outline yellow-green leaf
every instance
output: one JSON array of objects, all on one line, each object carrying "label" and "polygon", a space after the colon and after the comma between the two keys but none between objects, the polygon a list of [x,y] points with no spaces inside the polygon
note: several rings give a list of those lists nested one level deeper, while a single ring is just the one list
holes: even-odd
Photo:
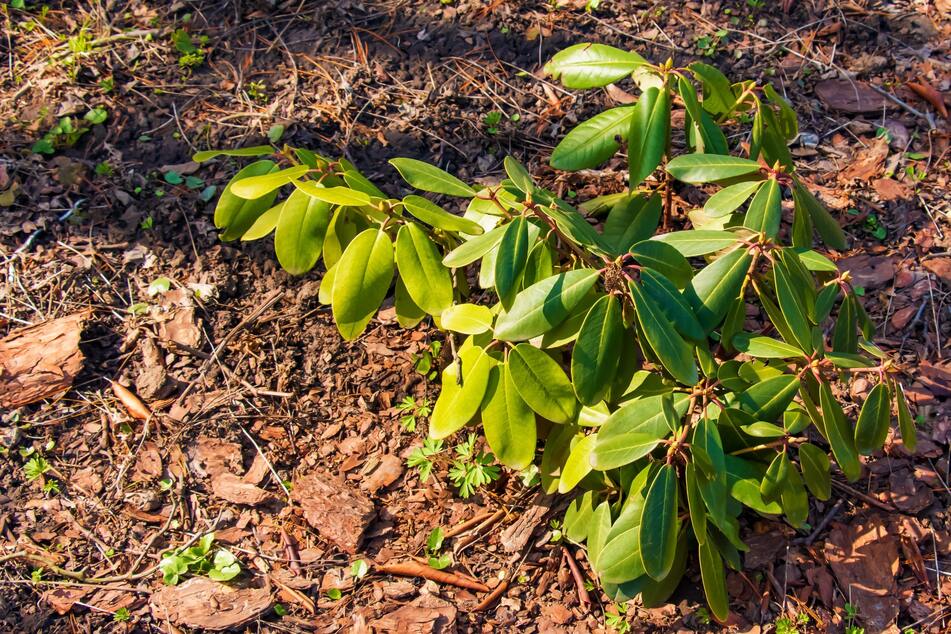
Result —
[{"label": "yellow-green leaf", "polygon": [[535,415],[518,393],[513,379],[506,364],[500,364],[491,369],[485,395],[481,407],[481,414],[483,429],[489,445],[499,462],[513,469],[524,469],[530,465],[535,455],[536,437],[536,428]]},{"label": "yellow-green leaf", "polygon": [[397,234],[395,255],[397,267],[406,289],[416,305],[431,315],[438,316],[453,303],[453,289],[449,270],[442,265],[439,251],[433,242],[417,224],[409,223],[402,226]]},{"label": "yellow-green leaf", "polygon": [[347,247],[338,263],[334,281],[332,300],[332,312],[339,331],[346,340],[353,340],[361,334],[384,299],[393,277],[393,245],[386,233],[377,229],[367,229],[355,237]]}]

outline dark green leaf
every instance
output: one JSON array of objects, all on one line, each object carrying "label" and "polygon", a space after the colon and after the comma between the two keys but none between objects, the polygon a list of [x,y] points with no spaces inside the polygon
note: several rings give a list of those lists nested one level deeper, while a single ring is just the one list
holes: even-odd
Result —
[{"label": "dark green leaf", "polygon": [[413,187],[420,190],[460,197],[470,197],[475,196],[476,192],[461,180],[439,168],[419,160],[407,158],[396,158],[389,161],[398,171],[403,178]]},{"label": "dark green leaf", "polygon": [[765,473],[764,478],[760,486],[760,492],[764,501],[768,503],[779,499],[791,466],[787,453],[783,450],[777,454],[770,464]]},{"label": "dark green leaf", "polygon": [[670,108],[669,97],[666,87],[659,89],[651,86],[644,91],[635,107],[635,113],[631,123],[631,129],[628,139],[629,185],[632,189],[639,184],[657,168],[666,151],[670,130]]},{"label": "dark green leaf", "polygon": [[707,230],[687,230],[663,234],[655,237],[654,239],[668,244],[674,247],[685,257],[692,257],[705,255],[719,251],[734,245],[740,239],[738,235],[729,231]]},{"label": "dark green leaf", "polygon": [[656,193],[649,197],[643,194],[633,194],[623,199],[613,206],[605,221],[602,235],[605,241],[612,246],[614,255],[619,255],[625,252],[632,246],[651,237],[657,229],[662,213],[662,198]]},{"label": "dark green leaf", "polygon": [[679,490],[675,466],[665,465],[660,470],[647,492],[639,532],[640,549],[645,572],[655,580],[661,580],[669,573],[674,561],[679,524],[678,515],[679,508],[678,495]]},{"label": "dark green leaf", "polygon": [[744,226],[754,231],[772,238],[776,237],[779,231],[782,216],[781,211],[781,191],[778,182],[775,178],[769,178],[759,189],[751,202],[744,221]]},{"label": "dark green leaf", "polygon": [[799,389],[801,383],[797,377],[783,374],[765,380],[755,384],[744,392],[738,395],[738,400],[746,410],[750,412],[756,420],[769,421],[777,420],[792,401]]},{"label": "dark green leaf", "polygon": [[551,156],[550,163],[552,167],[571,171],[595,167],[608,159],[615,154],[620,146],[620,142],[627,138],[635,109],[631,106],[624,106],[606,110],[583,122],[574,128],[559,142]]},{"label": "dark green leaf", "polygon": [[647,62],[641,56],[635,53],[596,43],[582,43],[567,48],[554,55],[544,66],[544,72],[555,80],[560,79],[565,87],[573,89],[583,89],[606,86],[623,78]]},{"label": "dark green leaf", "polygon": [[775,339],[764,336],[754,336],[748,333],[740,333],[732,338],[733,345],[737,350],[758,358],[793,358],[804,357],[805,353],[796,347]]},{"label": "dark green leaf", "polygon": [[847,243],[844,232],[838,223],[812,193],[807,190],[801,182],[795,179],[793,187],[794,200],[797,214],[804,210],[808,214],[824,242],[831,248],[841,250],[847,248]]},{"label": "dark green leaf", "polygon": [[729,616],[729,601],[725,577],[725,571],[721,557],[712,540],[706,539],[699,547],[699,555],[702,583],[708,606],[715,617],[721,622],[726,622]]},{"label": "dark green leaf", "polygon": [[753,257],[743,248],[739,248],[719,258],[699,272],[692,280],[685,290],[684,294],[703,328],[709,332],[721,322],[731,306],[737,302]]},{"label": "dark green leaf", "polygon": [[698,380],[697,368],[693,360],[692,349],[672,326],[651,298],[645,294],[639,283],[630,282],[629,289],[633,298],[638,320],[649,344],[665,368],[682,384],[691,386],[696,384]]},{"label": "dark green leaf", "polygon": [[579,406],[572,386],[561,367],[545,352],[529,344],[519,344],[510,351],[508,363],[509,371],[519,394],[532,410],[548,420],[558,423],[565,423],[573,421],[577,415]]},{"label": "dark green leaf", "polygon": [[563,321],[568,315],[582,300],[598,279],[598,271],[591,269],[577,269],[550,277],[523,290],[516,296],[511,309],[499,316],[495,330],[495,338],[505,341],[524,341],[545,333]]},{"label": "dark green leaf", "polygon": [[608,295],[599,299],[588,312],[583,322],[572,352],[571,365],[572,383],[579,400],[586,405],[594,405],[604,398],[614,378],[618,362],[618,351],[624,331],[620,305],[614,296]]},{"label": "dark green leaf", "polygon": [[481,405],[483,430],[488,443],[499,462],[511,468],[520,470],[529,466],[534,458],[536,442],[536,426],[535,415],[518,393],[513,377],[506,364],[500,364],[491,369],[484,398]]},{"label": "dark green leaf", "polygon": [[672,282],[679,288],[685,287],[691,280],[693,273],[693,268],[683,255],[673,246],[667,243],[656,240],[645,240],[632,246],[629,252],[640,265],[654,269]]},{"label": "dark green leaf", "polygon": [[873,387],[862,407],[855,427],[855,443],[857,451],[864,455],[869,455],[883,446],[887,436],[891,415],[891,397],[887,385],[883,382]]},{"label": "dark green leaf", "polygon": [[819,499],[824,501],[829,499],[831,495],[830,461],[825,451],[816,446],[809,443],[803,443],[798,448],[799,461],[807,487]]},{"label": "dark green leaf", "polygon": [[861,467],[852,431],[839,404],[835,399],[828,384],[822,381],[819,386],[823,425],[822,431],[830,445],[834,456],[837,462],[849,481],[856,481],[861,475]]},{"label": "dark green leaf", "polygon": [[667,165],[667,171],[674,177],[684,182],[692,184],[698,184],[728,180],[733,178],[758,173],[762,167],[755,161],[729,156],[706,154],[685,154],[672,159]]},{"label": "dark green leaf", "polygon": [[705,339],[706,334],[683,295],[674,285],[671,281],[659,273],[649,268],[645,268],[640,271],[641,284],[644,291],[656,304],[681,334],[690,340],[698,342]]}]

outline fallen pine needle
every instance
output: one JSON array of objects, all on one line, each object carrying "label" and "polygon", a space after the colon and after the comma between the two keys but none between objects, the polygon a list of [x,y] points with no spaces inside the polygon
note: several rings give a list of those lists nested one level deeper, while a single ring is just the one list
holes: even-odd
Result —
[{"label": "fallen pine needle", "polygon": [[134,393],[117,382],[110,380],[112,390],[125,407],[129,414],[134,418],[140,420],[146,420],[151,416],[152,412]]},{"label": "fallen pine needle", "polygon": [[377,564],[374,568],[378,573],[409,577],[417,577],[431,580],[437,582],[482,592],[489,592],[490,588],[480,582],[458,574],[434,569],[426,565],[411,561],[407,561],[389,564]]},{"label": "fallen pine needle", "polygon": [[491,607],[505,592],[509,586],[509,582],[507,579],[500,582],[497,587],[480,602],[474,609],[475,612],[483,611]]}]

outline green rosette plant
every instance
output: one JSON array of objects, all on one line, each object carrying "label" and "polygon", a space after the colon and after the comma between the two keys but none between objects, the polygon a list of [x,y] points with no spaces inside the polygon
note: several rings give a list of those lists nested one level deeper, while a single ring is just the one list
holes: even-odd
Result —
[{"label": "green rosette plant", "polygon": [[[498,461],[515,470],[537,464],[543,490],[573,496],[563,524],[566,538],[583,545],[605,592],[616,601],[640,595],[647,606],[661,603],[674,591],[695,552],[710,610],[722,622],[729,614],[725,567],[740,570],[743,545],[738,519],[744,509],[806,527],[810,497],[830,498],[833,462],[849,482],[862,475],[861,457],[882,448],[894,414],[906,447],[914,449],[915,431],[895,366],[872,341],[873,327],[852,289],[849,276],[813,247],[816,234],[828,248],[844,249],[847,239],[836,221],[799,178],[787,144],[799,133],[795,113],[768,83],[732,82],[710,64],[651,64],[638,54],[599,44],[577,44],[553,56],[545,70],[569,89],[593,89],[631,77],[641,91],[637,103],[608,109],[574,127],[554,149],[550,165],[561,170],[595,168],[626,146],[630,188],[574,206],[537,184],[518,160],[504,159],[506,178],[495,186],[472,185],[422,160],[399,158],[389,161],[416,192],[394,198],[367,179],[346,159],[331,160],[306,149],[268,146],[198,153],[196,162],[222,155],[258,158],[233,176],[218,200],[213,219],[224,240],[273,238],[278,261],[290,274],[305,274],[322,258],[326,269],[319,291],[345,340],[357,338],[392,291],[398,322],[408,329],[428,317],[458,345],[441,375],[441,392],[430,417],[429,435],[439,440],[478,423]],[[852,423],[837,396],[856,375],[875,383]],[[709,195],[681,224],[675,207],[689,186]],[[464,203],[462,216],[444,209]],[[664,232],[673,223],[691,228]],[[672,121],[684,122],[675,135]]]}]

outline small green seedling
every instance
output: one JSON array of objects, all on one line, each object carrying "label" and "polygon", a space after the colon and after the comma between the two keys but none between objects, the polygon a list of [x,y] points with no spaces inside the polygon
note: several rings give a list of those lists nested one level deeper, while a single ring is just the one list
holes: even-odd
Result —
[{"label": "small green seedling", "polygon": [[214,532],[202,536],[196,545],[168,552],[164,555],[159,564],[159,568],[163,575],[163,582],[168,585],[176,585],[185,575],[204,575],[215,581],[228,581],[240,574],[241,570],[240,564],[230,551],[223,549],[219,549],[212,554],[212,546],[214,539]]}]

